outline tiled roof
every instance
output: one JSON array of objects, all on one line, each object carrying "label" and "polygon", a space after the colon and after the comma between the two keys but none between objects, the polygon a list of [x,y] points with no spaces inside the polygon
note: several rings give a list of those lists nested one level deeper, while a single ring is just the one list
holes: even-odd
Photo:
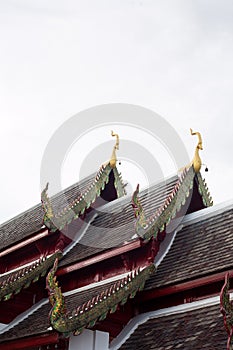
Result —
[{"label": "tiled roof", "polygon": [[[131,240],[133,236],[137,237],[135,234],[135,220],[134,213],[132,209],[131,196],[127,196],[125,199],[114,201],[116,203],[101,207],[98,215],[92,222],[84,236],[74,248],[62,259],[61,266],[77,261],[100,252],[106,249],[113,248]],[[38,205],[21,214],[0,226],[0,251],[5,248],[28,237],[42,228],[44,212],[40,203]],[[180,180],[177,174],[143,191],[139,194],[139,198],[142,204],[147,218],[154,216],[157,210],[161,210],[163,206],[167,207],[166,201],[174,191],[175,187]],[[54,212],[59,211],[69,203],[72,203],[77,197],[78,193],[83,193],[89,187],[96,175],[95,173],[82,181],[68,188],[62,192],[52,197],[51,202]],[[166,213],[166,220],[169,219],[170,212]],[[159,221],[163,221],[162,217]]]},{"label": "tiled roof", "polygon": [[[33,310],[25,313],[21,320],[19,315],[18,321],[12,321],[12,327],[10,326],[9,330],[4,331],[4,329],[0,335],[0,343],[11,340],[31,336],[47,333],[51,330],[49,322],[49,313],[51,309],[51,304],[47,301],[43,301],[39,303],[39,306],[35,305],[35,309],[34,313]],[[87,289],[83,289],[82,287],[80,291],[75,291],[72,293],[66,293],[65,301],[67,307],[67,311],[70,312],[75,309],[79,306],[86,303],[93,298],[105,292],[109,293],[113,289],[118,287],[119,282],[125,281],[125,277],[123,278],[115,279],[110,282],[104,284],[100,284]],[[136,273],[133,273],[133,276],[135,276],[135,281],[137,278]],[[124,287],[127,293],[128,288]],[[102,296],[103,299],[104,294]]]},{"label": "tiled roof", "polygon": [[6,274],[0,275],[0,300],[6,300],[10,299],[13,294],[19,293],[21,289],[29,286],[32,282],[36,282],[41,277],[45,276],[48,270],[53,264],[56,258],[57,257],[61,258],[61,252],[57,252],[50,256],[43,256],[39,259],[18,269]]},{"label": "tiled roof", "polygon": [[120,348],[114,346],[114,350],[118,349],[123,350],[130,350],[134,349],[141,350],[172,350],[177,349],[188,350],[192,349],[197,350],[201,350],[205,349],[212,350],[226,349],[227,335],[224,326],[219,304],[174,314],[169,314],[147,320],[145,323],[139,325],[128,339]]},{"label": "tiled roof", "polygon": [[142,269],[138,268],[132,271],[128,274],[117,281],[112,281],[112,284],[101,293],[92,298],[90,298],[87,292],[87,301],[83,304],[76,304],[74,310],[66,312],[67,306],[55,276],[58,260],[56,260],[53,267],[50,271],[47,277],[47,288],[51,297],[50,301],[52,305],[50,316],[51,326],[60,333],[67,334],[73,333],[76,335],[80,334],[84,328],[93,327],[97,321],[101,321],[105,319],[108,313],[114,313],[119,305],[124,305],[129,298],[133,299],[137,292],[144,288],[145,282],[154,271],[155,267],[153,263]]},{"label": "tiled roof", "polygon": [[55,205],[52,203],[47,193],[48,187],[48,183],[42,192],[41,197],[43,208],[45,212],[44,220],[44,224],[53,232],[57,230],[61,230],[65,227],[83,214],[96,200],[100,195],[102,191],[107,190],[109,193],[109,187],[106,186],[111,182],[111,186],[115,188],[116,198],[120,198],[126,194],[121,174],[118,172],[117,168],[112,169],[109,163],[104,165],[102,165],[94,178],[80,193],[76,195],[75,199],[68,202],[65,200],[65,204],[59,203],[55,203]]},{"label": "tiled roof", "polygon": [[[60,266],[64,266],[76,262],[80,261],[108,249],[114,248],[128,242],[138,238],[138,234],[136,234],[136,221],[132,204],[132,196],[125,197],[99,208],[99,214],[90,222],[83,236],[64,257],[60,262]],[[212,205],[205,182],[202,178],[200,174],[195,175],[194,170],[191,168],[182,173],[180,176],[176,175],[168,178],[142,191],[137,195],[147,219],[145,228],[143,228],[143,235],[139,235],[144,239],[150,239],[153,234],[155,238],[159,230],[163,231],[164,227],[175,217],[183,205],[188,209],[186,202],[189,203],[188,199],[192,191],[194,183],[197,185],[200,197],[203,201],[203,205]]]},{"label": "tiled roof", "polygon": [[184,227],[178,232],[174,241],[168,253],[157,269],[156,274],[149,279],[146,284],[145,289],[149,289],[177,283],[220,271],[223,271],[233,267],[233,263],[232,259],[233,253],[233,208],[228,208],[217,214],[214,213],[207,218],[203,219],[200,216],[199,220],[189,224],[187,221]]},{"label": "tiled roof", "polygon": [[50,308],[50,307],[49,303],[45,303],[47,304],[41,306],[38,310],[31,314],[27,317],[21,322],[17,324],[13,327],[4,333],[0,335],[0,343],[11,340],[23,338],[24,337],[42,334],[47,332],[47,328],[49,327],[49,320],[48,315]]},{"label": "tiled roof", "polygon": [[[0,343],[6,341],[23,338],[23,337],[37,335],[47,333],[50,326],[49,321],[49,313],[51,309],[51,305],[48,301],[46,304],[42,304],[42,306],[32,313],[27,317],[27,316],[20,322],[15,325],[15,326],[4,333],[0,335]],[[111,285],[111,283],[103,285],[91,289],[82,291],[78,293],[75,293],[65,298],[68,310],[72,310],[79,305],[85,302],[96,295],[100,293]]]},{"label": "tiled roof", "polygon": [[[59,266],[64,266],[74,262],[80,261],[88,257],[96,254],[107,249],[116,247],[132,240],[132,237],[137,238],[135,228],[135,218],[131,201],[132,196],[126,196],[126,197],[108,204],[100,209],[101,210],[98,215],[91,223],[81,240],[67,254],[60,262]],[[178,175],[169,178],[141,192],[139,198],[148,217],[155,213],[156,210],[161,207],[166,199],[173,189],[178,180]]]},{"label": "tiled roof", "polygon": [[[40,203],[35,206],[22,213],[6,222],[0,225],[0,251],[7,247],[20,241],[28,237],[42,228],[43,224],[44,211],[43,211],[41,203]],[[96,172],[86,178],[51,197],[51,203],[53,207],[54,211],[59,210],[69,204],[77,198],[77,196],[85,191],[93,181],[94,178],[95,180]]]}]

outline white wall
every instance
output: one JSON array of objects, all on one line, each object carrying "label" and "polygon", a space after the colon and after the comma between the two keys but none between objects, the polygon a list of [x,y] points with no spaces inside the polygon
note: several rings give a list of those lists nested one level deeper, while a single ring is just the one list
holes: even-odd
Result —
[{"label": "white wall", "polygon": [[87,330],[87,328],[81,335],[77,336],[72,336],[70,337],[69,346],[69,350],[108,350],[109,346],[109,334],[105,332]]}]

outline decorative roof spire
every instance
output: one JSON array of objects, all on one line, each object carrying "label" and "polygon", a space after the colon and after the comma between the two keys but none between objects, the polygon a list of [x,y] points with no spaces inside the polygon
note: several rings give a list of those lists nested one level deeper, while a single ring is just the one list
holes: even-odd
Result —
[{"label": "decorative roof spire", "polygon": [[191,135],[197,135],[198,137],[198,143],[196,147],[194,157],[192,163],[195,173],[198,173],[200,171],[202,163],[201,159],[199,155],[199,150],[203,150],[202,144],[202,140],[201,135],[199,132],[192,132],[194,131],[190,128]]},{"label": "decorative roof spire", "polygon": [[128,298],[134,298],[137,292],[143,290],[146,281],[153,273],[154,275],[156,269],[153,263],[142,269],[138,268],[133,270],[125,277],[114,282],[109,286],[104,289],[100,293],[83,303],[78,304],[72,311],[66,310],[66,301],[63,295],[56,279],[56,274],[58,263],[58,259],[56,259],[52,268],[49,272],[46,279],[46,286],[49,296],[49,300],[52,306],[49,316],[50,323],[53,329],[61,333],[67,338],[72,332],[74,335],[78,335],[86,328],[92,328],[96,322],[104,320],[109,312],[114,313],[117,309],[118,305],[123,305],[127,302]]},{"label": "decorative roof spire", "polygon": [[49,183],[47,183],[45,189],[42,191],[41,196],[41,200],[45,215],[44,216],[44,221],[46,221],[52,219],[54,215],[50,199],[47,194]]},{"label": "decorative roof spire", "polygon": [[116,142],[114,147],[112,153],[110,161],[110,164],[111,168],[115,168],[116,166],[117,158],[116,154],[116,150],[119,150],[119,135],[115,133],[112,131],[111,130],[111,134],[114,138],[115,135],[116,139]]}]

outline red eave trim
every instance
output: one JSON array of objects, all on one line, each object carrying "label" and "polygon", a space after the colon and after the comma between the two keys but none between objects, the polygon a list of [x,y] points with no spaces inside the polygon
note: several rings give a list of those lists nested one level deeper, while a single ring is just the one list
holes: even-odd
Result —
[{"label": "red eave trim", "polygon": [[[217,273],[212,275],[203,277],[190,281],[166,287],[162,287],[149,290],[145,290],[140,293],[137,298],[137,301],[145,301],[164,296],[181,292],[186,290],[195,288],[221,281],[224,281],[225,275],[227,271],[226,269],[226,271]],[[233,270],[229,270],[230,278],[232,278],[233,276]]]},{"label": "red eave trim", "polygon": [[85,267],[96,263],[122,254],[138,248],[142,246],[144,244],[142,240],[139,239],[131,243],[126,244],[123,246],[114,249],[95,256],[91,258],[82,261],[66,267],[62,267],[57,271],[57,275],[61,275],[66,274]]},{"label": "red eave trim", "polygon": [[6,343],[0,343],[0,349],[3,350],[14,350],[25,349],[29,348],[33,346],[39,346],[58,343],[59,337],[58,333],[52,332],[54,333],[47,334],[43,334],[39,336],[35,336],[28,338],[21,339],[17,339],[13,341],[10,341]]},{"label": "red eave trim", "polygon": [[38,240],[43,237],[44,237],[49,234],[49,233],[48,229],[46,229],[44,230],[38,234],[15,245],[1,252],[0,253],[0,257],[1,257],[10,253],[25,246]]}]

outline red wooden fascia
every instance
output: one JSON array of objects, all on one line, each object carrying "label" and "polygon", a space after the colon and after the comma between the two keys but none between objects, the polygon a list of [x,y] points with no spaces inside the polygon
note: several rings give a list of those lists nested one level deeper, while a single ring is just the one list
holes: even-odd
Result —
[{"label": "red wooden fascia", "polygon": [[58,333],[54,332],[53,333],[47,334],[43,334],[41,335],[28,338],[19,339],[5,343],[0,344],[0,349],[3,350],[21,350],[36,346],[41,346],[51,344],[55,344],[59,341],[59,337]]},{"label": "red wooden fascia", "polygon": [[49,233],[48,229],[44,229],[44,230],[38,233],[38,234],[31,237],[30,238],[23,241],[11,247],[4,250],[5,251],[0,252],[0,257],[1,257],[13,252],[14,251],[26,246],[27,245],[32,243],[48,235],[49,235]]},{"label": "red wooden fascia", "polygon": [[144,245],[145,244],[142,240],[138,239],[138,240],[132,242],[124,245],[120,247],[114,249],[103,253],[93,257],[77,263],[75,263],[71,265],[66,267],[62,267],[57,271],[57,275],[62,275],[78,270],[87,266],[89,266],[107,259],[117,256],[136,249]]},{"label": "red wooden fascia", "polygon": [[[224,281],[226,271],[222,272],[220,272],[212,275],[198,278],[194,280],[181,283],[170,286],[165,287],[161,287],[150,290],[143,291],[134,299],[141,302],[142,301],[146,301],[160,297],[182,292],[187,290],[192,289],[203,286],[222,281]],[[233,270],[230,270],[229,273],[230,278],[233,277]]]}]

